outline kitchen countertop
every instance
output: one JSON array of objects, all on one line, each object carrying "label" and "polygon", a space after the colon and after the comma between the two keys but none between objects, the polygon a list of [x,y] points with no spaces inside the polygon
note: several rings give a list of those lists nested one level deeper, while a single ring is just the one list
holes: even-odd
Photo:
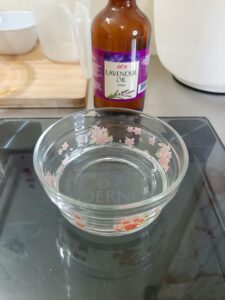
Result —
[{"label": "kitchen countertop", "polygon": [[[218,95],[195,91],[178,83],[173,77],[161,64],[157,56],[152,56],[150,68],[150,82],[145,103],[145,108],[144,112],[156,116],[196,116],[207,117],[214,127],[224,144],[225,144],[225,95]],[[77,109],[48,109],[0,109],[0,118],[29,118],[36,117],[62,117],[77,111]],[[93,100],[91,84],[90,84],[89,91],[88,108],[93,108]]]}]

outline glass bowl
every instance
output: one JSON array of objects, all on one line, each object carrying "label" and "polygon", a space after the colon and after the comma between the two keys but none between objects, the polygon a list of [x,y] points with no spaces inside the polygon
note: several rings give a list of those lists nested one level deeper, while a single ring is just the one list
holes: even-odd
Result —
[{"label": "glass bowl", "polygon": [[118,236],[135,232],[147,226],[157,218],[165,205],[169,203],[176,193],[188,167],[188,154],[185,144],[177,132],[164,122],[160,120],[137,111],[125,109],[108,108],[91,110],[76,113],[65,118],[54,124],[44,132],[37,143],[34,153],[34,166],[38,177],[49,197],[58,207],[67,220],[78,228],[93,234],[108,236]]}]

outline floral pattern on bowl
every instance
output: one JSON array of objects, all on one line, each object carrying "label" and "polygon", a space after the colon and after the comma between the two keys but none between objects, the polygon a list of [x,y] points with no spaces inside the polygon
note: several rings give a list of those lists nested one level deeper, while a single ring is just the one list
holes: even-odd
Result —
[{"label": "floral pattern on bowl", "polygon": [[[76,141],[80,150],[83,151],[83,147],[87,144],[91,144],[100,146],[108,144],[112,144],[116,139],[114,137],[107,128],[98,126],[93,126],[88,133],[80,135],[76,139]],[[155,155],[159,163],[166,173],[169,171],[170,163],[172,156],[171,149],[170,145],[160,142],[158,142],[156,136],[148,137],[147,143],[145,143],[149,145],[149,148],[142,151],[146,154],[151,156],[150,151],[152,152],[152,147],[157,148]],[[143,216],[136,216],[135,218],[127,219],[123,219],[118,223],[113,225],[113,230],[118,233],[127,232],[131,232],[136,231],[139,227],[144,227],[147,222],[149,217],[147,214]],[[129,134],[124,136],[124,140],[120,139],[118,142],[130,148],[133,148],[137,142],[137,137],[140,143],[146,137],[142,137],[142,128],[129,126],[125,131]],[[71,155],[74,149],[70,147],[69,143],[65,141],[61,146],[58,151],[58,155],[62,160],[62,167],[65,167],[68,163]],[[83,229],[85,228],[86,224],[85,220],[81,216],[76,214],[74,217],[74,223],[78,228]],[[56,177],[48,171],[45,178],[48,183],[51,187],[56,187]],[[156,213],[159,213],[158,209]]]},{"label": "floral pattern on bowl", "polygon": [[[99,146],[114,143],[114,137],[110,133],[108,129],[104,127],[97,126],[93,126],[90,130],[88,134],[78,136],[77,141],[79,147],[81,147],[81,152],[83,147],[84,147],[86,143],[94,144]],[[171,149],[170,145],[160,142],[158,144],[158,149],[155,154],[157,158],[159,163],[166,173],[168,172],[170,167],[170,163],[172,156]],[[126,130],[130,136],[125,136],[124,141],[120,139],[118,143],[123,144],[131,148],[135,146],[135,136],[138,136],[141,143],[142,139],[142,129],[138,127],[133,127],[129,126]],[[62,163],[63,166],[66,166],[69,160],[70,153],[74,150],[71,148],[67,142],[64,142],[58,151],[58,156],[64,156]],[[157,140],[155,136],[153,136],[148,138],[148,142],[149,146],[156,146]],[[150,155],[149,150],[150,149],[146,149],[142,151]]]}]

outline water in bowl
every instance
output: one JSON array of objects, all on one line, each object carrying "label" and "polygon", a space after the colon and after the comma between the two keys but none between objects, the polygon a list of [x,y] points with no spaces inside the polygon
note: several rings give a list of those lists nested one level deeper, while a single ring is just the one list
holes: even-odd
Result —
[{"label": "water in bowl", "polygon": [[140,150],[120,145],[116,146],[104,145],[106,146],[91,146],[84,149],[83,152],[76,151],[72,153],[67,163],[64,168],[60,168],[56,174],[56,181],[60,192],[74,199],[80,200],[87,203],[107,205],[114,204],[126,204],[147,199],[164,191],[167,189],[167,177],[165,172],[156,159],[150,155]]}]

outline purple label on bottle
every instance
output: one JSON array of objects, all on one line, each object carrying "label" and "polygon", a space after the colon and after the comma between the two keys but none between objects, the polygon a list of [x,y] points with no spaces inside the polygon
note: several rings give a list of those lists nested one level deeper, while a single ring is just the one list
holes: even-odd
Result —
[{"label": "purple label on bottle", "polygon": [[113,52],[109,52],[97,49],[93,49],[93,58],[94,80],[94,92],[95,96],[108,100],[114,101],[121,102],[133,101],[142,97],[145,95],[145,91],[147,87],[149,63],[150,59],[150,53],[149,49],[139,50],[141,51],[135,51],[132,53]]}]

